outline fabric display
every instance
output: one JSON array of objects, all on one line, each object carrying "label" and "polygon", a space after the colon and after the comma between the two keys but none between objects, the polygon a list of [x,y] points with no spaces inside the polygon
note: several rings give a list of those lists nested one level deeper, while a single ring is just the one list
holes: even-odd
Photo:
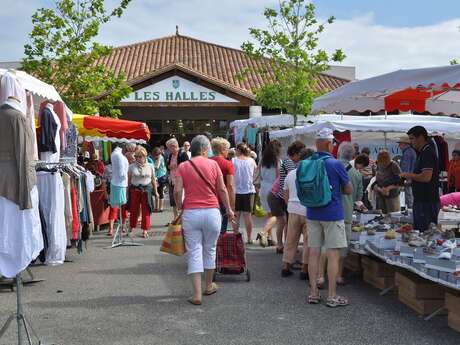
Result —
[{"label": "fabric display", "polygon": [[45,166],[39,167],[37,172],[40,201],[40,209],[47,239],[47,244],[44,249],[46,259],[45,263],[51,265],[61,264],[64,262],[66,249],[70,245],[75,244],[80,254],[82,250],[82,242],[89,239],[93,230],[94,223],[90,199],[90,194],[94,189],[94,177],[90,172],[86,171],[81,167],[73,164],[63,164],[62,166],[49,168]]},{"label": "fabric display", "polygon": [[65,228],[64,205],[64,189],[62,179],[60,174],[52,172],[45,172],[39,171],[37,174],[37,184],[39,192],[40,206],[44,219],[43,223],[45,223],[48,246],[45,250],[46,254],[45,256],[47,265],[56,265],[64,263],[67,243],[67,238]]},{"label": "fabric display", "polygon": [[438,153],[439,171],[448,171],[449,165],[449,151],[448,144],[443,137],[439,136],[434,136],[433,139],[436,145],[436,148]]},{"label": "fabric display", "polygon": [[39,215],[39,208],[38,193],[36,185],[36,176],[33,167],[35,144],[31,124],[26,115],[27,109],[27,102],[25,96],[25,92],[19,83],[7,73],[0,79],[0,97],[3,103],[0,107],[0,169],[1,173],[0,186],[0,274],[5,277],[11,278],[26,268],[39,254],[43,247],[43,241],[41,225]]},{"label": "fabric display", "polygon": [[333,136],[334,134],[334,144],[333,153],[332,151],[333,156],[337,158],[338,149],[341,143],[344,142],[351,142],[352,140],[350,131],[346,131],[342,132],[334,131]]}]

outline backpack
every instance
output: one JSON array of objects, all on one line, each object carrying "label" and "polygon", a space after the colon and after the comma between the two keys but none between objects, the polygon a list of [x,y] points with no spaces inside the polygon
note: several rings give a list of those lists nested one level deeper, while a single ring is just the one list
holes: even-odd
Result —
[{"label": "backpack", "polygon": [[297,169],[296,176],[297,195],[302,205],[311,208],[323,207],[329,204],[332,200],[332,193],[325,165],[325,160],[331,158],[329,155],[321,156],[316,153],[309,158],[309,159],[301,161]]}]

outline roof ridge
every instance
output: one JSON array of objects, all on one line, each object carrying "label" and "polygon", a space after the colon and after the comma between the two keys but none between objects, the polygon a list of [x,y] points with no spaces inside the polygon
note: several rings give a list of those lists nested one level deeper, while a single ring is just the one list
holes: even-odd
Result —
[{"label": "roof ridge", "polygon": [[175,37],[187,39],[213,46],[235,51],[244,54],[244,51],[240,49],[226,46],[199,39],[189,36],[178,34],[180,35],[172,34],[174,35],[170,35],[158,38],[146,40],[126,45],[116,46],[118,47],[113,47],[113,50],[123,49],[132,47],[137,46],[148,43],[153,42],[175,38]]}]

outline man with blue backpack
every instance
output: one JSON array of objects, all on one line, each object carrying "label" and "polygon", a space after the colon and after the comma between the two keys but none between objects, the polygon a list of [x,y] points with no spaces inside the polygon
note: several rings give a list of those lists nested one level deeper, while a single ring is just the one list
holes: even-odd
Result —
[{"label": "man with blue backpack", "polygon": [[323,128],[316,135],[316,145],[317,151],[310,159],[302,161],[298,167],[296,183],[298,196],[301,203],[307,207],[307,214],[308,242],[310,250],[308,268],[309,272],[310,290],[308,300],[309,304],[319,304],[321,300],[317,284],[318,268],[322,246],[326,249],[328,261],[328,297],[325,304],[330,307],[348,306],[348,300],[336,294],[336,289],[340,255],[340,249],[347,247],[347,241],[344,220],[344,212],[341,199],[342,194],[352,194],[352,187],[347,172],[343,164],[331,155],[333,147],[333,131],[328,128]]}]

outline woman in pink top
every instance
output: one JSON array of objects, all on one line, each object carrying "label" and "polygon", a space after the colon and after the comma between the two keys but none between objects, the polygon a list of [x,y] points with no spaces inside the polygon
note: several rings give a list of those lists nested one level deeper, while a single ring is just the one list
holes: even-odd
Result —
[{"label": "woman in pink top", "polygon": [[[182,224],[187,252],[188,274],[192,276],[193,296],[188,301],[195,305],[201,305],[201,273],[205,272],[205,288],[204,295],[211,295],[217,292],[217,285],[212,282],[216,258],[216,246],[221,226],[221,216],[219,208],[219,199],[224,203],[229,219],[233,221],[235,217],[230,204],[228,195],[219,165],[214,161],[207,158],[210,147],[210,143],[207,137],[203,135],[198,135],[191,141],[191,149],[192,159],[182,164],[177,168],[174,192],[174,196],[177,208],[183,210],[182,219]],[[185,192],[184,201],[182,198]]]}]

